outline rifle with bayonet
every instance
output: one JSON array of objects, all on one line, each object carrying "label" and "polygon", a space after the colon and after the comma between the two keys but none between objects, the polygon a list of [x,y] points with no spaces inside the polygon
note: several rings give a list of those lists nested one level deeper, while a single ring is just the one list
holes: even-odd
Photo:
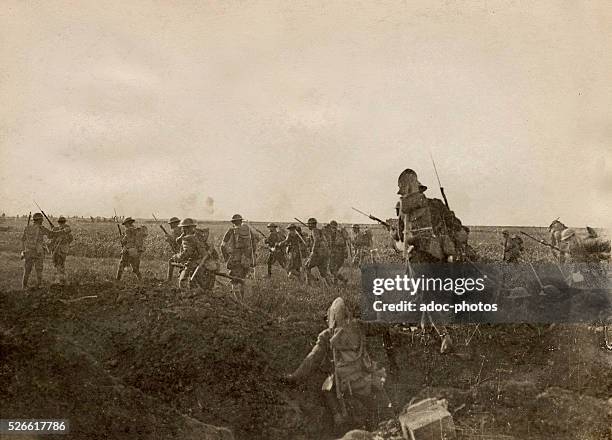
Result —
[{"label": "rifle with bayonet", "polygon": [[119,222],[119,217],[118,217],[115,209],[114,208],[115,217],[115,221],[118,231],[120,239],[124,238],[123,237],[123,235]]},{"label": "rifle with bayonet", "polygon": [[260,230],[256,227],[253,225],[251,225],[256,232],[257,232],[265,238],[267,239],[268,238],[267,235]]},{"label": "rifle with bayonet", "polygon": [[442,185],[438,174],[436,165],[432,154],[430,150],[430,158],[431,158],[435,173],[438,182],[439,188],[445,204],[448,209],[450,210],[450,208],[444,189]]},{"label": "rifle with bayonet", "polygon": [[388,223],[370,214],[366,214],[366,213],[356,208],[352,207],[351,207],[353,210],[377,222],[382,225],[388,230],[390,230],[392,226]]},{"label": "rifle with bayonet", "polygon": [[42,214],[48,222],[51,227],[54,228],[55,226],[50,219],[38,204],[34,201],[34,203],[38,208]]},{"label": "rifle with bayonet", "polygon": [[564,251],[557,247],[543,240],[541,240],[523,231],[519,231],[520,233],[537,242],[541,244],[549,247],[560,252],[564,252]]},{"label": "rifle with bayonet", "polygon": [[158,225],[163,232],[166,238],[167,243],[170,245],[172,251],[174,252],[178,251],[178,244],[175,239],[174,236],[167,232],[162,223],[156,218],[155,214],[152,213],[153,218],[158,224]]}]

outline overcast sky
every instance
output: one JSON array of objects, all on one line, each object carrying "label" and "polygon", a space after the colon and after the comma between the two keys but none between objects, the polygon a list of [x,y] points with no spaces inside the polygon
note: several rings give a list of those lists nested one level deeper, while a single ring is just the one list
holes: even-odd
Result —
[{"label": "overcast sky", "polygon": [[352,222],[367,220],[350,210],[351,205],[383,218],[394,216],[398,174],[407,166],[416,170],[431,196],[440,197],[428,151],[432,152],[452,207],[465,224],[546,225],[557,216],[571,225],[611,226],[612,219],[612,2],[563,0],[529,2],[339,1],[266,1],[214,2],[192,1],[2,1],[0,5],[0,209],[8,213],[33,211],[32,198],[53,214],[112,215],[114,209],[124,215],[224,219],[237,212],[253,220],[290,220],[295,216]]}]

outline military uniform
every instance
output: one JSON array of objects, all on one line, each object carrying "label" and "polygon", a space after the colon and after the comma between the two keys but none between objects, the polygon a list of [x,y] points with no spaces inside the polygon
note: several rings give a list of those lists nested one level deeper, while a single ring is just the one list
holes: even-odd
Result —
[{"label": "military uniform", "polygon": [[[561,232],[561,241],[567,245],[573,275],[578,271],[582,276],[584,285],[587,287],[604,289],[607,293],[609,287],[608,270],[601,262],[609,262],[611,251],[611,244],[610,240],[601,238],[589,231],[588,237],[583,239],[578,237],[573,229],[568,228]],[[612,350],[612,314],[609,310],[607,314],[602,313],[601,317],[604,323],[603,333],[605,346],[608,350]]]},{"label": "military uniform", "polygon": [[36,287],[39,287],[42,282],[42,277],[44,260],[45,246],[44,237],[52,238],[54,233],[42,225],[42,214],[36,212],[33,217],[33,223],[27,226],[24,230],[22,237],[22,255],[25,261],[24,268],[24,272],[22,282],[22,287],[27,289],[28,280],[31,272],[34,267],[37,280]]},{"label": "military uniform", "polygon": [[[168,221],[171,231],[165,235],[165,239],[174,255],[181,250],[181,241],[182,231],[180,227],[178,227],[180,220],[176,217],[171,217]],[[167,281],[171,281],[173,277],[174,271],[174,263],[172,257],[168,262],[167,277]]]},{"label": "military uniform", "polygon": [[322,230],[316,227],[317,223],[316,219],[311,218],[307,221],[311,232],[308,242],[306,241],[309,247],[309,254],[305,264],[307,276],[310,276],[310,273],[313,268],[317,268],[321,276],[327,281],[328,275],[328,269],[330,254],[328,243]]},{"label": "military uniform", "polygon": [[71,229],[66,223],[66,219],[63,217],[59,217],[57,226],[53,228],[53,239],[50,246],[52,250],[53,263],[57,274],[57,279],[60,284],[64,284],[66,279],[65,268],[65,263],[69,250],[70,244],[73,240]]},{"label": "military uniform", "polygon": [[277,244],[277,248],[285,250],[288,259],[286,268],[288,272],[288,277],[299,277],[300,273],[301,273],[302,261],[305,250],[301,236],[298,234],[296,226],[291,223],[287,228],[288,232],[287,236],[284,240]]},{"label": "military uniform", "polygon": [[278,262],[281,267],[285,268],[286,264],[285,255],[282,247],[279,247],[279,244],[285,240],[284,235],[277,230],[277,226],[274,224],[267,224],[270,231],[269,235],[265,238],[264,242],[269,250],[269,254],[267,260],[267,264],[268,276],[272,276],[272,267],[275,262]]},{"label": "military uniform", "polygon": [[353,229],[354,239],[353,237],[354,253],[353,260],[352,262],[353,266],[360,267],[370,256],[370,252],[372,248],[373,244],[372,236],[371,231],[367,230],[361,231],[359,225],[353,225]]},{"label": "military uniform", "polygon": [[347,238],[344,233],[344,230],[339,230],[337,222],[333,221],[330,223],[330,227],[327,232],[327,238],[330,249],[330,258],[329,267],[331,275],[336,279],[345,283],[348,281],[340,272],[341,269],[348,254],[347,246],[348,246]]},{"label": "military uniform", "polygon": [[[331,411],[336,425],[342,425],[350,415],[356,420],[362,421],[365,419],[369,429],[375,426],[377,416],[392,417],[391,404],[384,389],[386,373],[371,360],[367,349],[365,324],[352,319],[341,297],[335,299],[328,312],[328,328],[319,334],[315,345],[297,369],[285,379],[290,383],[301,381],[324,364],[329,374],[322,386],[322,391],[328,406]],[[359,408],[366,408],[366,414],[358,414]]]},{"label": "military uniform", "polygon": [[187,283],[187,287],[192,287],[191,280],[193,274],[199,266],[196,275],[193,280],[194,283],[206,291],[213,290],[215,279],[214,271],[218,271],[218,255],[215,249],[208,242],[208,229],[200,230],[195,229],[196,224],[191,218],[187,218],[180,222],[178,226],[185,229],[180,236],[180,250],[170,259],[174,263],[178,263],[183,265],[179,279],[179,289]]},{"label": "military uniform", "polygon": [[[239,214],[235,214],[232,218],[233,225],[225,234],[222,239],[221,250],[225,260],[231,276],[243,279],[249,274],[251,268],[255,268],[255,249],[258,239],[248,226],[242,223],[242,218]],[[244,282],[232,280],[232,287],[238,291],[241,295],[243,294]]]},{"label": "military uniform", "polygon": [[505,240],[504,247],[504,261],[508,263],[515,263],[520,261],[524,250],[523,245],[523,240],[516,235],[510,235],[506,230],[504,233]]},{"label": "military uniform", "polygon": [[125,227],[125,230],[121,239],[122,250],[119,265],[117,272],[116,279],[121,280],[123,272],[126,267],[131,267],[133,272],[139,280],[143,280],[140,271],[140,264],[141,256],[144,251],[144,237],[146,234],[146,229],[140,227],[138,228],[134,227],[134,221],[131,217],[127,217],[122,223]]}]

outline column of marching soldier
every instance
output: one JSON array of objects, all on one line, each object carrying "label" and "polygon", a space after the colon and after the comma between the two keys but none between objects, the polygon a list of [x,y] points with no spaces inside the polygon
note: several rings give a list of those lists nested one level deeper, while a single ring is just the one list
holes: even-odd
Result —
[{"label": "column of marching soldier", "polygon": [[[213,288],[216,276],[222,276],[230,279],[233,290],[242,295],[245,278],[253,275],[256,262],[256,249],[262,235],[264,246],[268,250],[267,263],[267,276],[271,278],[273,265],[277,263],[286,270],[288,277],[298,279],[303,275],[308,283],[317,278],[312,273],[312,269],[317,268],[322,282],[328,284],[347,283],[347,279],[340,272],[349,256],[353,265],[358,266],[366,262],[374,262],[373,243],[371,231],[356,224],[352,226],[352,238],[334,219],[321,229],[315,217],[302,224],[308,228],[309,233],[304,232],[300,224],[289,224],[284,234],[275,223],[268,223],[268,234],[245,222],[241,215],[235,214],[230,220],[232,225],[223,236],[220,250],[229,273],[220,272],[219,256],[214,246],[210,244],[208,228],[200,228],[192,218],[179,219],[175,216],[168,220],[170,231],[160,225],[173,254],[168,262],[167,281],[173,281],[175,268],[179,269],[178,288],[198,287],[206,291]],[[31,271],[35,270],[37,288],[41,286],[44,257],[46,253],[51,253],[56,273],[54,282],[61,285],[66,284],[65,261],[74,237],[65,217],[60,216],[56,227],[47,216],[37,212],[30,218],[22,236],[22,257],[25,261],[22,288],[27,289]],[[121,280],[124,270],[129,267],[137,278],[141,281],[140,263],[148,233],[146,226],[137,226],[134,218],[128,217],[122,221],[123,229],[117,224],[121,237],[121,252],[116,279]],[[49,222],[51,230],[42,225],[45,216]],[[51,241],[46,243],[45,237]]]}]

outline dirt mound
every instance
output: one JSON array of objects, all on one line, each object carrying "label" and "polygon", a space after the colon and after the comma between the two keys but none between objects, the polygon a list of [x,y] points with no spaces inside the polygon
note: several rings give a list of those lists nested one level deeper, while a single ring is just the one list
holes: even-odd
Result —
[{"label": "dirt mound", "polygon": [[[212,296],[186,296],[175,290],[153,283],[137,288],[119,287],[110,283],[29,292],[0,292],[0,347],[3,359],[0,375],[0,388],[8,391],[0,395],[3,417],[69,418],[73,432],[84,438],[231,438],[230,429],[238,439],[328,439],[340,437],[332,432],[331,421],[319,394],[323,372],[296,388],[281,386],[280,376],[296,367],[311,347],[323,324],[312,303],[302,303],[302,297],[267,291],[264,284],[258,294],[269,295],[266,304],[283,301],[284,310],[303,309],[292,317],[270,306],[266,311],[235,303],[222,288]],[[440,397],[447,399],[461,438],[512,438],[549,439],[553,433],[559,438],[604,439],[609,422],[606,401],[612,393],[610,355],[597,347],[599,335],[583,326],[482,326],[451,326],[455,349],[452,354],[440,355],[438,337],[431,331],[393,334],[400,348],[400,372],[388,378],[388,391],[398,410],[415,398]],[[382,439],[398,438],[398,422],[388,420],[375,434]],[[384,363],[385,357],[378,337],[369,340],[373,356]]]}]

